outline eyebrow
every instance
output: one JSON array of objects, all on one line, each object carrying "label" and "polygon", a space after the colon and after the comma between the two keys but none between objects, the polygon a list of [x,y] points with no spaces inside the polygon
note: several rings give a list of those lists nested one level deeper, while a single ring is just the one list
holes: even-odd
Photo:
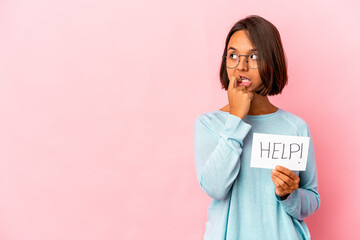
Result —
[{"label": "eyebrow", "polygon": [[[228,50],[228,52],[231,48],[232,49],[237,51],[237,49],[233,47],[229,47]],[[248,51],[256,51],[256,49],[251,49]]]}]

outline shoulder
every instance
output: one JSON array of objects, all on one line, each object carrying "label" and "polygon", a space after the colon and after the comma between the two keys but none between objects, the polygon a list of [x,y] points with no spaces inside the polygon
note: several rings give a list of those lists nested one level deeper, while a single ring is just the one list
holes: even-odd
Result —
[{"label": "shoulder", "polygon": [[308,125],[305,120],[298,116],[293,113],[283,110],[281,110],[281,118],[285,121],[291,126],[295,129],[299,136],[300,135],[308,135],[309,133],[309,129]]},{"label": "shoulder", "polygon": [[200,125],[205,127],[211,130],[214,130],[220,126],[223,126],[226,118],[226,116],[229,113],[218,110],[214,110],[214,111],[205,112],[201,113],[196,117],[195,122],[195,128],[200,126]]}]

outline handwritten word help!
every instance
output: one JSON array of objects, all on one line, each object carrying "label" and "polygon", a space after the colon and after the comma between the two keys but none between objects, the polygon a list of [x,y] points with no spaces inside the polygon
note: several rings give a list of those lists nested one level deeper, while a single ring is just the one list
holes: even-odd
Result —
[{"label": "handwritten word help!", "polygon": [[[263,158],[263,152],[267,152],[267,158],[278,159],[279,159],[279,155],[281,155],[281,159],[291,159],[292,155],[297,154],[295,153],[300,154],[299,158],[302,158],[303,150],[303,144],[302,142],[300,146],[298,143],[291,143],[287,145],[287,144],[279,142],[268,142],[268,146],[267,148],[263,147],[263,142],[260,142],[260,157]],[[280,145],[282,146],[277,146]]]},{"label": "handwritten word help!", "polygon": [[268,168],[273,169],[276,165],[280,165],[295,171],[306,171],[306,166],[309,148],[310,137],[296,136],[280,135],[253,133],[252,151],[250,167],[261,168]]}]

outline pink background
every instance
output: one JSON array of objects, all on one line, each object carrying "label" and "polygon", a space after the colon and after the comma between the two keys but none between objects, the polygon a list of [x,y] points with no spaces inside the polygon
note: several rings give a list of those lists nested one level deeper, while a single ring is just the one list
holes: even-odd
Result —
[{"label": "pink background", "polygon": [[281,96],[270,98],[273,103],[302,117],[309,124],[315,143],[321,199],[321,209],[306,220],[314,239],[356,239],[360,236],[359,173],[360,163],[359,144],[360,46],[360,4],[356,1],[265,1],[192,1],[111,1],[77,0],[47,1],[1,0],[0,6],[0,240],[124,239],[191,240],[202,239],[205,230],[206,212],[211,199],[201,189],[196,178],[193,154],[193,127],[195,119],[200,113],[221,108],[227,104],[227,92],[221,89],[218,77],[220,60],[227,32],[237,20],[251,14],[261,15],[276,25],[281,34],[289,65],[289,83]]}]

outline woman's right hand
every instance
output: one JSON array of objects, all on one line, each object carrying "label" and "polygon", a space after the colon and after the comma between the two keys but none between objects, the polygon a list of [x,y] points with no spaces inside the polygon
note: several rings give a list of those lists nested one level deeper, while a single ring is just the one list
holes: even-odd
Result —
[{"label": "woman's right hand", "polygon": [[247,91],[245,86],[243,86],[237,87],[237,82],[238,78],[234,76],[233,76],[228,80],[230,80],[228,88],[228,98],[230,109],[229,113],[239,117],[243,120],[248,113],[252,99],[253,99],[253,93]]}]

